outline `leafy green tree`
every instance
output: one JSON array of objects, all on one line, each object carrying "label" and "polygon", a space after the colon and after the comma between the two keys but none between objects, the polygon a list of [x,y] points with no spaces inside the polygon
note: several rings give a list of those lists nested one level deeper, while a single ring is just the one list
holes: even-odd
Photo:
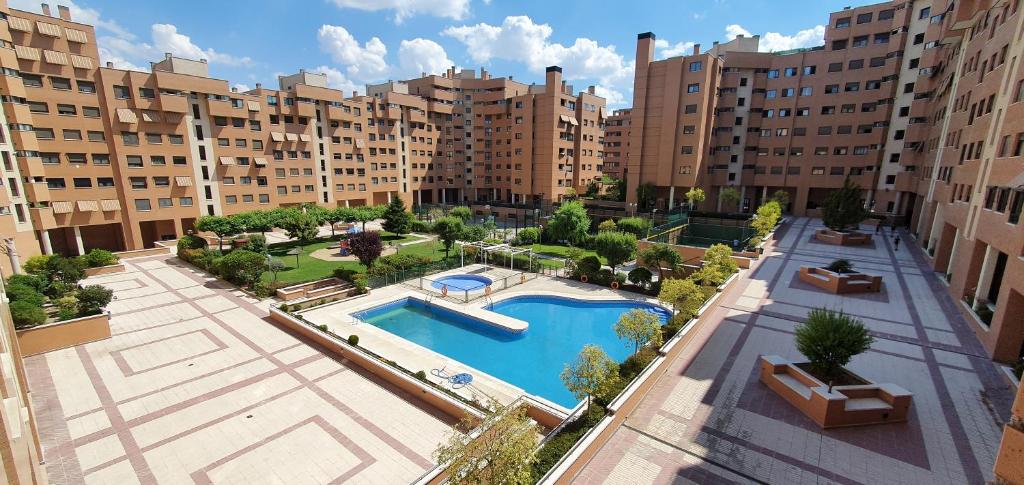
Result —
[{"label": "leafy green tree", "polygon": [[777,202],[783,210],[788,204],[790,200],[790,196],[789,192],[783,189],[780,189],[772,194],[771,199]]},{"label": "leafy green tree", "polygon": [[840,311],[819,308],[810,311],[806,322],[795,326],[795,338],[797,349],[809,359],[812,371],[831,382],[840,375],[842,367],[848,364],[852,357],[868,350],[874,341],[861,321]]},{"label": "leafy green tree", "polygon": [[365,231],[367,222],[371,222],[379,218],[380,218],[380,212],[377,208],[364,206],[354,208],[352,215],[354,222],[360,222],[362,230]]},{"label": "leafy green tree", "polygon": [[46,261],[45,273],[52,282],[61,283],[68,287],[72,287],[78,283],[84,276],[84,265],[76,259],[68,258],[58,255],[54,255]]},{"label": "leafy green tree", "polygon": [[598,225],[598,232],[608,232],[617,231],[617,226],[616,222],[612,219],[607,219],[603,221]]},{"label": "leafy green tree", "polygon": [[732,249],[728,246],[724,244],[712,244],[705,252],[703,259],[704,265],[713,266],[717,268],[726,275],[730,275],[738,270],[738,266],[732,258]]},{"label": "leafy green tree", "polygon": [[651,220],[639,217],[629,217],[618,220],[617,227],[619,231],[631,233],[635,235],[638,240],[646,238],[651,227]]},{"label": "leafy green tree", "polygon": [[590,219],[584,206],[580,201],[574,200],[572,201],[563,203],[552,215],[549,221],[548,227],[553,237],[557,240],[565,240],[572,244],[576,244],[585,238],[590,227]]},{"label": "leafy green tree", "polygon": [[597,254],[605,258],[614,273],[617,266],[633,258],[636,252],[637,246],[637,241],[634,234],[622,232],[600,232],[595,239],[595,249]]},{"label": "leafy green tree", "polygon": [[683,258],[673,249],[669,246],[664,244],[656,244],[640,252],[639,257],[647,267],[657,271],[659,276],[659,282],[664,281],[665,277],[664,268],[668,268],[670,272],[675,272],[683,262]]},{"label": "leafy green tree", "polygon": [[453,216],[449,216],[438,219],[434,225],[434,230],[443,244],[445,252],[445,259],[449,258],[449,253],[454,243],[462,236],[465,231],[465,225],[461,218]]},{"label": "leafy green tree", "polygon": [[691,189],[684,195],[689,203],[690,208],[695,210],[700,204],[706,200],[706,194],[704,190],[696,187]]},{"label": "leafy green tree", "polygon": [[276,258],[270,258],[267,262],[267,270],[272,273],[273,281],[277,282],[278,274],[279,272],[285,269],[285,264],[280,260]]},{"label": "leafy green tree", "polygon": [[94,268],[116,264],[119,259],[112,252],[102,249],[94,248],[81,257],[86,267]]},{"label": "leafy green tree", "polygon": [[456,206],[450,210],[448,215],[454,217],[461,219],[463,223],[467,223],[471,221],[473,217],[473,214],[470,208],[465,206]]},{"label": "leafy green tree", "polygon": [[330,224],[332,239],[335,235],[335,224],[346,220],[349,215],[350,209],[345,207],[338,207],[330,209],[326,209],[324,213],[324,221]]},{"label": "leafy green tree", "polygon": [[199,217],[196,221],[194,226],[197,231],[214,233],[218,238],[218,250],[223,250],[223,238],[233,236],[239,234],[242,230],[237,219],[230,217],[211,215]]},{"label": "leafy green tree", "polygon": [[16,274],[7,279],[7,286],[20,285],[27,286],[33,289],[40,294],[44,294],[48,286],[48,282],[46,278],[42,276],[30,274]]},{"label": "leafy green tree", "polygon": [[585,196],[591,198],[596,197],[599,193],[600,188],[598,182],[595,180],[591,180],[586,186]]},{"label": "leafy green tree", "polygon": [[325,223],[328,209],[319,206],[319,205],[311,203],[307,203],[302,205],[300,210],[304,212],[316,222],[318,226]]},{"label": "leafy green tree", "polygon": [[243,249],[237,249],[217,260],[216,267],[217,272],[224,278],[234,283],[241,285],[252,286],[259,280],[266,268],[266,258],[261,254]]},{"label": "leafy green tree", "polygon": [[257,210],[255,211],[250,211],[245,213],[245,231],[250,232],[257,232],[264,236],[266,232],[273,230],[275,222],[270,213],[266,211]]},{"label": "leafy green tree", "polygon": [[295,212],[288,218],[282,221],[282,228],[286,230],[286,234],[289,238],[297,240],[301,246],[304,246],[317,238],[319,233],[319,225],[314,217],[306,213],[299,212]]},{"label": "leafy green tree", "polygon": [[738,204],[740,201],[740,193],[736,188],[729,186],[721,189],[720,194],[720,200],[725,207],[732,208],[738,210]]},{"label": "leafy green tree", "polygon": [[248,241],[244,247],[246,250],[257,253],[264,254],[267,252],[267,242],[265,236],[261,234],[252,234],[248,237]]},{"label": "leafy green tree", "polygon": [[658,299],[672,306],[675,311],[681,316],[687,319],[695,317],[705,301],[705,295],[700,286],[695,283],[692,279],[687,278],[685,279],[669,279],[662,282],[659,294]]},{"label": "leafy green tree", "polygon": [[758,237],[763,238],[774,229],[781,215],[781,207],[777,201],[771,200],[759,207],[756,213],[756,216],[751,223],[751,227],[756,231]]},{"label": "leafy green tree", "polygon": [[394,234],[401,235],[409,233],[412,215],[406,211],[405,203],[400,197],[394,196],[383,215],[383,229]]},{"label": "leafy green tree", "polygon": [[77,293],[77,298],[78,316],[86,316],[98,314],[109,304],[113,296],[112,290],[99,285],[91,285],[80,288]]},{"label": "leafy green tree", "polygon": [[383,249],[383,244],[379,232],[375,231],[365,231],[352,235],[349,239],[349,245],[353,254],[357,257],[362,264],[368,268],[372,266],[374,262],[380,255]]},{"label": "leafy green tree", "polygon": [[640,351],[641,347],[650,344],[655,347],[660,346],[662,337],[661,332],[661,323],[657,316],[652,313],[642,309],[633,309],[623,314],[615,324],[614,329],[617,336],[634,344],[634,354]]},{"label": "leafy green tree", "polygon": [[627,276],[628,280],[635,285],[645,288],[651,283],[653,276],[649,269],[642,267],[637,267],[630,271]]},{"label": "leafy green tree", "polygon": [[48,260],[57,255],[40,255],[31,257],[22,265],[22,269],[27,273],[33,275],[45,275],[46,273],[45,269]]},{"label": "leafy green tree", "polygon": [[616,390],[619,379],[618,370],[618,364],[607,355],[600,347],[588,343],[570,364],[566,364],[560,376],[562,381],[568,390],[578,399],[586,398],[589,408],[594,398],[605,399],[611,399],[610,394]]},{"label": "leafy green tree", "polygon": [[540,241],[540,231],[536,228],[530,227],[519,230],[518,234],[516,237],[517,241],[517,245],[531,245]]},{"label": "leafy green tree", "polygon": [[[487,416],[479,426],[483,431],[474,439],[467,440],[463,432],[452,432],[447,442],[440,444],[433,456],[438,463],[447,464],[448,483],[461,484],[531,484],[531,466],[535,460],[536,438],[541,431],[529,416],[525,406],[505,408],[499,406],[495,412]],[[471,429],[478,426],[468,417],[463,423],[462,429]]]},{"label": "leafy green tree", "polygon": [[832,193],[826,198],[821,207],[822,213],[823,224],[834,231],[842,231],[856,226],[868,216],[869,212],[864,206],[861,196],[861,189],[848,176],[842,187]]}]

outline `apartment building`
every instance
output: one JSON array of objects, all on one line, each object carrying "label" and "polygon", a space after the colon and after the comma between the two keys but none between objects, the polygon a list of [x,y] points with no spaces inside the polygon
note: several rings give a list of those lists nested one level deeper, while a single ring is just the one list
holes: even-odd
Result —
[{"label": "apartment building", "polygon": [[603,174],[620,180],[624,175],[624,170],[627,164],[628,149],[629,145],[631,110],[627,108],[613,111],[606,121],[605,136],[605,150],[603,168]]}]

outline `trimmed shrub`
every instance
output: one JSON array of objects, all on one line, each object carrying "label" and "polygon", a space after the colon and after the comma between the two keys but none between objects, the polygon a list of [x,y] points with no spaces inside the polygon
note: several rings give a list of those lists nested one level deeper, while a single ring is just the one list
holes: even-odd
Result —
[{"label": "trimmed shrub", "polygon": [[74,296],[69,294],[61,298],[57,301],[58,313],[58,320],[63,321],[73,319],[79,316],[79,300]]},{"label": "trimmed shrub", "polygon": [[204,249],[207,247],[207,241],[199,236],[191,235],[185,235],[180,238],[177,243],[177,250],[179,257],[187,250]]},{"label": "trimmed shrub", "polygon": [[470,221],[473,216],[472,212],[470,208],[465,206],[458,206],[453,208],[449,212],[449,216],[456,217],[460,219],[465,223]]},{"label": "trimmed shrub", "polygon": [[219,274],[225,279],[233,283],[250,286],[259,280],[265,269],[266,265],[264,256],[258,253],[242,249],[233,251],[224,257],[217,259],[214,266]]},{"label": "trimmed shrub", "polygon": [[332,275],[337,278],[341,280],[349,282],[353,282],[354,278],[360,273],[351,269],[343,267],[338,268],[334,269]]},{"label": "trimmed shrub", "polygon": [[6,288],[6,293],[11,302],[24,302],[29,303],[35,306],[41,307],[45,300],[44,295],[32,287],[19,283],[8,284]]},{"label": "trimmed shrub", "polygon": [[350,345],[354,346],[358,346],[359,342],[359,336],[354,334],[352,334],[348,337],[347,341]]},{"label": "trimmed shrub", "polygon": [[37,275],[23,274],[17,274],[11,276],[7,281],[7,285],[18,285],[18,284],[30,287],[40,293],[44,293],[48,285],[47,280]]},{"label": "trimmed shrub", "polygon": [[39,325],[46,321],[46,315],[41,307],[25,301],[17,301],[10,304],[9,308],[15,327],[18,329],[31,327]]},{"label": "trimmed shrub", "polygon": [[77,292],[78,306],[78,316],[85,316],[99,314],[105,306],[109,304],[112,298],[113,294],[112,290],[106,288],[98,285],[90,285],[82,288]]},{"label": "trimmed shrub", "polygon": [[415,373],[415,377],[420,380],[425,382],[427,381],[427,377],[426,373],[422,370],[420,370]]},{"label": "trimmed shrub", "polygon": [[115,264],[119,261],[118,257],[109,251],[96,248],[98,249],[93,249],[84,255],[79,257],[87,268],[93,268],[107,266]]},{"label": "trimmed shrub", "polygon": [[55,255],[40,255],[31,257],[23,264],[22,269],[27,273],[33,275],[42,275],[47,274],[45,270],[48,262]]},{"label": "trimmed shrub", "polygon": [[248,236],[248,242],[243,247],[243,249],[256,253],[263,254],[267,252],[267,242],[265,236],[261,234],[253,234]]},{"label": "trimmed shrub", "polygon": [[651,271],[643,267],[638,267],[628,272],[628,280],[635,285],[645,288],[649,285],[653,278]]},{"label": "trimmed shrub", "polygon": [[638,240],[647,237],[647,234],[651,227],[651,220],[638,217],[628,217],[620,219],[617,223],[618,230],[622,232],[626,232],[634,234]]},{"label": "trimmed shrub", "polygon": [[518,234],[515,239],[515,245],[530,245],[538,243],[540,240],[540,230],[534,227],[528,227],[518,231]]},{"label": "trimmed shrub", "polygon": [[614,274],[610,269],[604,268],[600,268],[594,276],[592,282],[599,285],[604,286],[610,286],[612,281],[614,281]]},{"label": "trimmed shrub", "polygon": [[829,264],[826,268],[830,271],[841,274],[846,273],[853,273],[853,267],[852,263],[848,260],[844,259],[838,259]]},{"label": "trimmed shrub", "polygon": [[575,270],[577,278],[585,275],[589,278],[594,278],[597,273],[601,268],[601,264],[599,258],[592,255],[584,257],[575,263]]},{"label": "trimmed shrub", "polygon": [[627,384],[644,370],[657,356],[657,351],[651,347],[645,346],[635,353],[626,358],[620,366],[619,371],[621,379]]},{"label": "trimmed shrub", "polygon": [[[57,255],[53,255],[46,261],[45,272],[51,280],[58,281],[70,287],[75,285],[84,277],[83,264],[76,259],[68,258]],[[51,284],[51,289],[55,287]]]},{"label": "trimmed shrub", "polygon": [[413,220],[410,224],[410,228],[411,232],[424,233],[429,233],[433,231],[433,226],[430,222],[426,221],[417,220]]},{"label": "trimmed shrub", "polygon": [[537,453],[531,469],[531,477],[534,482],[539,481],[568,451],[585,433],[599,423],[606,413],[604,409],[594,404],[595,411],[585,413],[574,421],[568,424],[555,436],[548,441]]}]

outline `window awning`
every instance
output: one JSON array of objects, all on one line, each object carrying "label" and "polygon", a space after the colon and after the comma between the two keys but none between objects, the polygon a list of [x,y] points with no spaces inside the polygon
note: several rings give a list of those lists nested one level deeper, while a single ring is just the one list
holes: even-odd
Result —
[{"label": "window awning", "polygon": [[272,132],[270,133],[272,141],[277,142],[283,142],[285,138],[284,134],[282,133],[276,132]]},{"label": "window awning", "polygon": [[18,45],[14,45],[15,52],[18,59],[27,60],[38,61],[41,57],[40,53],[40,49],[36,48]]},{"label": "window awning", "polygon": [[254,165],[259,166],[267,166],[268,164],[266,158],[262,157],[254,157],[253,160]]},{"label": "window awning", "polygon": [[192,178],[187,176],[175,176],[175,185],[181,187],[188,187],[193,186]]},{"label": "window awning", "polygon": [[298,135],[293,133],[287,133],[286,132],[285,137],[288,141],[297,141],[298,139]]},{"label": "window awning", "polygon": [[311,136],[307,134],[300,134],[299,137],[300,140],[304,142],[310,142],[311,140]]},{"label": "window awning", "polygon": [[365,140],[363,139],[356,139],[355,142],[355,146],[358,148],[365,148]]},{"label": "window awning", "polygon": [[161,119],[159,113],[152,111],[142,111],[142,117],[143,121],[151,123],[159,123]]},{"label": "window awning", "polygon": [[247,101],[247,107],[249,111],[258,112],[262,109],[261,108],[259,102],[255,101]]},{"label": "window awning", "polygon": [[92,69],[93,67],[92,58],[71,54],[71,62],[73,67],[83,69]]},{"label": "window awning", "polygon": [[98,202],[94,200],[81,200],[77,202],[77,207],[78,211],[83,212],[94,212],[99,210]]},{"label": "window awning", "polygon": [[61,37],[61,28],[57,25],[51,23],[39,21],[37,23],[37,28],[40,34],[48,36],[57,38]]},{"label": "window awning", "polygon": [[577,126],[578,124],[577,120],[573,117],[566,115],[560,115],[561,122],[562,121],[573,126]]},{"label": "window awning", "polygon": [[182,113],[172,112],[164,112],[163,117],[164,121],[171,124],[177,124],[182,120],[184,115]]},{"label": "window awning", "polygon": [[83,43],[88,43],[87,34],[83,31],[72,29],[66,29],[66,35],[68,40],[72,42]]},{"label": "window awning", "polygon": [[73,212],[73,203],[69,201],[54,201],[50,203],[54,214],[65,214]]},{"label": "window awning", "polygon": [[219,159],[221,165],[236,165],[235,160],[233,157],[225,156],[220,156]]},{"label": "window awning", "polygon": [[64,53],[55,51],[47,50],[43,51],[45,61],[48,63],[58,65],[67,65],[68,63],[67,55]]},{"label": "window awning", "polygon": [[118,211],[121,209],[119,199],[104,199],[100,201],[100,206],[103,212],[113,211]]},{"label": "window awning", "polygon": [[599,107],[599,118],[604,119],[607,117],[605,107]]},{"label": "window awning", "polygon": [[9,29],[26,32],[32,33],[32,25],[30,21],[26,19],[12,16],[9,16],[8,19]]},{"label": "window awning", "polygon": [[127,124],[133,124],[138,123],[138,119],[135,113],[131,109],[125,108],[117,108],[117,117],[119,122]]}]

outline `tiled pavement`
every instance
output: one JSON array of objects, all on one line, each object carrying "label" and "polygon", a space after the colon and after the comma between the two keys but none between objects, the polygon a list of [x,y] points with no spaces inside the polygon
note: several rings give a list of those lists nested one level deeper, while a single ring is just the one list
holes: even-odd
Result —
[{"label": "tiled pavement", "polygon": [[[810,239],[819,222],[800,218],[785,229],[776,249],[726,294],[689,350],[683,353],[602,449],[575,479],[575,483],[882,483],[979,484],[992,479],[992,468],[1001,430],[1013,396],[939,282],[905,233],[901,236],[905,244],[896,252],[889,231],[871,247],[841,248],[818,243]],[[757,357],[764,353],[799,359],[793,340],[793,329],[812,307],[838,308],[861,318],[877,338],[872,350],[855,358],[849,368],[873,381],[896,383],[915,393],[909,422],[823,431],[758,381]],[[852,260],[856,268],[884,276],[884,295],[838,296],[822,293],[792,278],[801,265],[827,263],[840,257]]]},{"label": "tiled pavement", "polygon": [[28,358],[27,369],[51,484],[255,483],[401,483],[411,481],[433,466],[430,452],[450,433],[450,420],[403,393],[297,339],[265,320],[264,305],[166,257],[127,260],[128,272],[92,278],[88,281],[114,289],[116,300],[111,303],[113,338]]}]

